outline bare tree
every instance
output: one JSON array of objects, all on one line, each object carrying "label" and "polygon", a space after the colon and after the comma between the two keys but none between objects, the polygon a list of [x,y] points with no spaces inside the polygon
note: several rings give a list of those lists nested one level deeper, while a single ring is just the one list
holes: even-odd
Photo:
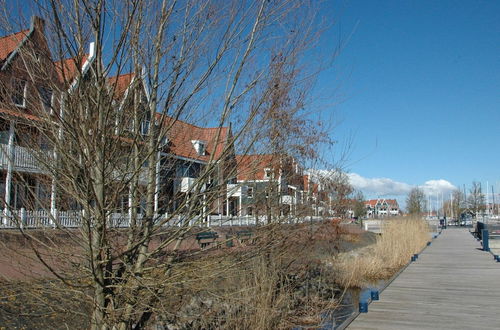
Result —
[{"label": "bare tree", "polygon": [[410,215],[417,215],[421,214],[426,211],[425,210],[425,206],[426,200],[424,192],[420,189],[420,188],[416,187],[410,191],[407,197],[406,202],[407,207],[406,205],[407,210]]},{"label": "bare tree", "polygon": [[[310,146],[326,140],[323,134],[304,134],[316,127],[301,114],[308,89],[299,83],[304,76],[297,67],[314,27],[294,26],[303,22],[293,20],[308,8],[302,1],[118,1],[79,1],[49,0],[36,2],[39,15],[45,19],[45,32],[39,20],[38,36],[26,36],[29,43],[46,34],[46,47],[23,47],[3,65],[14,75],[22,78],[22,83],[3,86],[6,95],[18,95],[20,89],[30,88],[36,97],[23,99],[24,104],[5,102],[5,116],[18,133],[9,135],[11,140],[29,148],[40,169],[39,185],[46,189],[31,189],[27,177],[17,178],[26,188],[26,201],[48,211],[53,226],[70,237],[75,246],[69,249],[40,240],[23,228],[23,217],[15,215],[11,200],[5,200],[6,216],[11,216],[39,259],[66,288],[78,292],[83,301],[91,301],[91,329],[127,329],[144,327],[155,312],[162,310],[162,302],[182,284],[182,273],[186,266],[176,253],[189,235],[194,225],[203,222],[206,215],[220,207],[220,200],[226,196],[226,182],[236,173],[234,158],[236,150],[252,150],[265,135],[274,155],[290,155],[297,145]],[[184,121],[214,126],[208,141],[190,140],[197,152],[192,158],[181,156],[173,150],[181,148],[175,139],[183,133],[177,129]],[[76,230],[70,229],[59,215],[58,210],[78,211]],[[314,157],[313,150],[305,147],[291,157],[304,159]],[[161,191],[161,185],[182,186],[180,193]],[[175,175],[176,171],[191,172],[187,185]],[[264,122],[271,126],[250,132]],[[50,262],[48,256],[57,256],[57,266]],[[293,33],[281,30],[285,24]],[[47,103],[47,90],[51,93],[51,101]],[[87,45],[93,43],[87,54]]]},{"label": "bare tree", "polygon": [[474,213],[475,216],[479,216],[480,212],[484,211],[486,207],[485,204],[485,196],[482,192],[481,184],[478,182],[474,181],[473,180],[471,189],[469,190],[469,194],[467,198],[468,205],[470,210]]},{"label": "bare tree", "polygon": [[353,202],[354,204],[353,209],[354,213],[354,217],[359,218],[366,216],[367,212],[367,210],[364,201],[365,201],[363,193],[359,191],[355,194]]},{"label": "bare tree", "polygon": [[457,189],[453,191],[452,196],[450,207],[451,207],[451,212],[453,216],[457,219],[459,219],[461,214],[465,210],[466,206],[466,202],[465,197],[461,190]]}]

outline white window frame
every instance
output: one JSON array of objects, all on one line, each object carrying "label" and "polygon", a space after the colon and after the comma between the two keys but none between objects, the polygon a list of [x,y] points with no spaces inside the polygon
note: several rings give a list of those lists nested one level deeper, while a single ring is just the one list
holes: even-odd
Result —
[{"label": "white window frame", "polygon": [[199,140],[192,140],[193,148],[194,146],[195,150],[199,156],[205,156],[206,154],[206,145],[205,141]]}]

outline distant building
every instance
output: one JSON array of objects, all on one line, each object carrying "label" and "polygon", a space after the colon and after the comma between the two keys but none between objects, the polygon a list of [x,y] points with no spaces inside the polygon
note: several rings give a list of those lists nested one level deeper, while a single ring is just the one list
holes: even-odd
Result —
[{"label": "distant building", "polygon": [[393,199],[373,199],[371,200],[365,201],[365,205],[367,210],[367,217],[381,217],[396,216],[400,215],[400,209],[397,200]]}]

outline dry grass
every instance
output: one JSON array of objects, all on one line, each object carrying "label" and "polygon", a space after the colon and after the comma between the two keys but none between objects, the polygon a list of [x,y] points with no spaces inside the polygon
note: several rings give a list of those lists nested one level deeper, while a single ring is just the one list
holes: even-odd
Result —
[{"label": "dry grass", "polygon": [[383,234],[379,237],[374,245],[349,253],[341,254],[335,259],[335,263],[337,270],[336,280],[342,287],[363,287],[380,279],[384,279],[391,276],[409,261],[412,255],[419,252],[426,244],[430,238],[430,232],[427,223],[423,220],[415,218],[403,218],[387,221],[383,229]]},{"label": "dry grass", "polygon": [[[229,249],[215,249],[209,253],[188,258],[176,267],[165,281],[164,291],[166,295],[161,297],[162,309],[158,311],[156,321],[170,328],[219,329],[290,329],[297,325],[308,326],[319,326],[322,312],[334,309],[336,305],[333,267],[324,264],[324,260],[331,257],[337,249],[336,245],[343,234],[336,223],[329,223],[316,224],[312,227],[304,225],[290,226],[267,226],[254,232],[255,243],[244,247],[236,247]],[[157,280],[163,276],[159,273],[154,276]]]}]

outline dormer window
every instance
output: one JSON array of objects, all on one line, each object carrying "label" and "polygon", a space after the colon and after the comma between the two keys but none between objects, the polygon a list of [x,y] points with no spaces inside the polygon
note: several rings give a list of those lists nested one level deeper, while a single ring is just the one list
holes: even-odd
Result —
[{"label": "dormer window", "polygon": [[161,148],[165,147],[168,143],[169,142],[167,137],[165,136],[161,138],[159,144],[159,148]]},{"label": "dormer window", "polygon": [[25,107],[26,105],[26,99],[27,83],[25,80],[15,79],[13,80],[12,81],[12,92],[11,97],[12,101],[16,106]]},{"label": "dormer window", "polygon": [[204,141],[198,140],[193,140],[191,141],[196,151],[199,156],[203,156],[206,155],[206,146]]}]

